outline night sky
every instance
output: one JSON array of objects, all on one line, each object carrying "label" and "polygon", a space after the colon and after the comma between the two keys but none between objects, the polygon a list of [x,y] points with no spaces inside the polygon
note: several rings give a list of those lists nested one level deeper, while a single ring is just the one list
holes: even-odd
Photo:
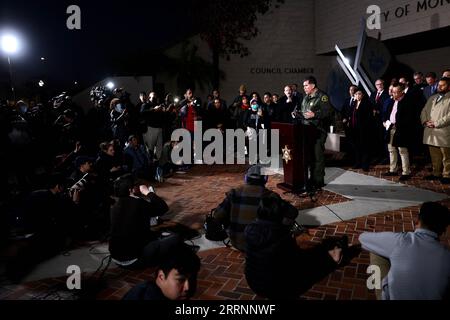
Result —
[{"label": "night sky", "polygon": [[[184,18],[187,2],[163,1],[159,0],[145,1],[128,0],[119,2],[114,1],[48,1],[2,0],[0,6],[0,34],[7,30],[15,30],[21,37],[21,41],[24,46],[18,55],[12,58],[15,82],[21,84],[30,81],[36,82],[42,78],[50,85],[62,87],[71,85],[75,81],[88,85],[95,81],[114,74],[110,61],[112,56],[126,57],[133,52],[156,50],[184,37],[192,31]],[[69,16],[66,12],[67,6],[77,4],[81,10],[81,30],[68,30],[65,22]],[[7,83],[9,79],[6,56],[0,51],[0,82]],[[45,61],[41,61],[41,57],[45,57]]]}]

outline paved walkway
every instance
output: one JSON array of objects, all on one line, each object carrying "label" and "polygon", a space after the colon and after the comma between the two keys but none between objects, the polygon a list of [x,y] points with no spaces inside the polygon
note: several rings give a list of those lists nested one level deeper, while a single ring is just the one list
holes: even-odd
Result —
[{"label": "paved walkway", "polygon": [[[351,243],[356,244],[360,233],[366,231],[388,231],[405,232],[414,230],[414,221],[417,217],[420,203],[424,201],[438,201],[450,207],[450,187],[436,182],[426,182],[421,178],[429,172],[425,170],[415,172],[415,176],[405,184],[398,184],[398,178],[380,179],[383,172],[387,171],[387,166],[377,166],[367,174],[357,171],[348,171],[336,168],[327,169],[327,186],[323,192],[318,195],[318,202],[288,194],[281,195],[301,210],[300,222],[310,225],[309,233],[301,236],[298,240],[299,245],[306,248],[319,242],[327,236],[348,234]],[[198,238],[193,241],[202,243],[203,250],[199,254],[202,260],[202,266],[199,276],[199,285],[195,299],[239,299],[244,300],[259,299],[248,287],[243,275],[244,257],[241,253],[204,240],[199,237],[205,215],[222,200],[227,190],[243,182],[244,166],[221,166],[217,167],[198,166],[185,175],[177,174],[162,184],[156,185],[156,192],[167,200],[171,210],[163,227],[189,233]],[[329,275],[304,294],[300,299],[374,299],[374,293],[366,288],[368,253],[363,251],[348,264]],[[0,299],[70,299],[75,297],[59,288],[65,284],[64,272],[54,270],[43,264],[25,284],[0,287]],[[95,294],[96,299],[119,299],[134,285],[152,277],[152,270],[134,271],[125,271],[118,268],[109,268],[105,275],[104,288]],[[77,254],[89,256],[90,261],[82,270],[89,273],[95,270],[104,256],[106,245],[101,245],[89,250],[74,252],[68,257],[58,257],[61,270],[70,261],[88,261]],[[268,187],[277,191],[276,184],[282,181],[282,176],[277,175],[270,178]],[[442,242],[450,246],[450,232],[448,231]]]}]

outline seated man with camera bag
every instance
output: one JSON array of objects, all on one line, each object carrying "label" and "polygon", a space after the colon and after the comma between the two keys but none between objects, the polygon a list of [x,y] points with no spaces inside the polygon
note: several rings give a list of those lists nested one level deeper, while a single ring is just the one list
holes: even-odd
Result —
[{"label": "seated man with camera bag", "polygon": [[215,219],[226,228],[233,247],[241,251],[245,252],[246,246],[246,241],[244,235],[244,230],[246,226],[254,221],[257,216],[257,212],[261,198],[265,195],[273,195],[279,198],[279,201],[284,203],[284,205],[290,209],[285,211],[285,215],[283,219],[283,223],[292,227],[298,214],[297,209],[287,202],[281,199],[277,194],[269,190],[265,186],[269,177],[261,174],[261,166],[256,165],[249,168],[245,176],[245,184],[237,188],[231,190],[227,192],[226,197],[220,205],[215,210],[212,214],[213,218]]}]

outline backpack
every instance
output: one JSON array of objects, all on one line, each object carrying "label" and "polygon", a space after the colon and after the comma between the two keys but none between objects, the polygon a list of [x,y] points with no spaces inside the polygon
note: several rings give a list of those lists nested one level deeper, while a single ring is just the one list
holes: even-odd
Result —
[{"label": "backpack", "polygon": [[206,216],[204,224],[204,228],[206,232],[205,235],[206,239],[213,241],[223,241],[228,238],[228,235],[223,225],[218,220],[213,217],[213,211],[212,209],[211,213]]}]

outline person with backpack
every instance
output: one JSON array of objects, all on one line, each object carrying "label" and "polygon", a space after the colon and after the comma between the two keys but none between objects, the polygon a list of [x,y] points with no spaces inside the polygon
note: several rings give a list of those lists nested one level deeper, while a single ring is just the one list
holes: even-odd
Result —
[{"label": "person with backpack", "polygon": [[289,225],[283,222],[287,213],[291,208],[275,194],[267,194],[262,197],[257,212],[257,219],[245,228],[246,252],[245,275],[249,287],[260,296],[272,299],[294,299],[299,297],[301,293],[305,292],[324,277],[342,264],[347,251],[348,241],[347,237],[325,239],[321,244],[309,249],[303,249],[298,246],[294,235]]},{"label": "person with backpack", "polygon": [[[223,224],[226,229],[230,239],[232,247],[240,251],[246,252],[246,243],[244,233],[245,227],[256,219],[260,200],[265,195],[270,194],[279,197],[276,193],[267,189],[265,186],[268,180],[268,176],[263,175],[261,165],[255,165],[249,168],[245,176],[245,184],[239,187],[230,190],[223,201],[214,211],[212,215],[220,224]],[[291,209],[286,211],[286,215],[283,222],[288,225],[293,225],[298,214],[298,210],[285,201],[286,206]]]}]

